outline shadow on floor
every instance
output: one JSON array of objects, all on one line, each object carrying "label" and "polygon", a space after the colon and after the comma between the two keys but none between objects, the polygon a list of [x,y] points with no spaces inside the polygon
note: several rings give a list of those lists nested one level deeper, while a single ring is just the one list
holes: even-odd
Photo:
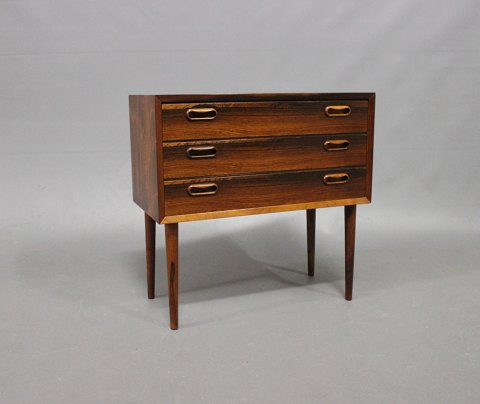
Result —
[{"label": "shadow on floor", "polygon": [[[306,240],[282,239],[282,234],[289,227],[279,221],[264,227],[260,226],[249,230],[243,230],[232,235],[203,238],[193,242],[182,242],[180,235],[179,250],[179,286],[182,297],[182,302],[186,303],[262,292],[284,288],[301,287],[319,283],[332,283],[333,294],[342,296],[344,287],[338,288],[338,281],[343,282],[343,257],[334,263],[328,256],[316,261],[316,277],[307,277],[307,268]],[[142,290],[146,290],[145,262],[145,253],[143,249],[123,252],[122,257],[136,283]],[[167,283],[164,242],[157,239],[156,258],[156,297],[167,296]],[[260,245],[264,251],[264,256],[277,258],[267,261],[253,258],[249,253],[248,247],[244,248],[241,241],[247,239],[249,245]],[[277,255],[280,250],[287,257],[289,251],[295,252],[294,256],[283,259]],[[272,242],[272,235],[278,235]],[[161,226],[156,232],[162,231]]]},{"label": "shadow on floor", "polygon": [[[72,232],[63,236],[53,235],[32,236],[27,238],[13,261],[12,274],[20,293],[37,293],[49,295],[71,304],[77,302],[84,307],[101,312],[109,308],[118,313],[152,322],[158,321],[158,315],[168,318],[164,239],[161,234],[164,226],[157,226],[157,255],[156,300],[147,302],[143,231],[123,228],[103,230],[94,228],[87,232]],[[194,241],[180,237],[180,304],[200,302],[299,287],[316,294],[330,295],[340,300],[343,296],[343,240],[341,228],[336,235],[325,234],[317,227],[316,276],[307,277],[306,235],[288,220],[261,223],[250,228],[237,229],[226,235],[218,235],[215,229]],[[389,289],[425,281],[435,281],[441,278],[459,276],[477,270],[478,250],[476,246],[477,235],[432,234],[428,231],[415,233],[375,232],[360,228],[357,233],[356,272],[354,290],[362,290],[354,299],[382,293]],[[224,315],[212,312],[203,317],[202,322],[216,321]],[[185,233],[203,228],[184,225]],[[155,314],[146,311],[153,306]],[[241,314],[233,309],[233,314]]]},{"label": "shadow on floor", "polygon": [[[222,298],[293,287],[302,287],[318,283],[332,283],[331,292],[340,297],[343,293],[343,256],[333,257],[318,251],[315,277],[307,277],[306,237],[296,237],[289,230],[289,220],[279,220],[236,231],[230,235],[206,236],[195,241],[183,241],[180,233],[179,286],[183,303]],[[72,233],[61,237],[48,235],[39,239],[27,239],[21,253],[16,256],[14,272],[19,281],[32,287],[65,299],[89,299],[104,300],[108,297],[135,293],[146,294],[145,258],[143,233],[122,231],[115,232],[97,231],[93,229],[88,233]],[[164,226],[157,226],[156,271],[156,298],[167,295],[164,240],[161,234]],[[253,258],[249,253],[249,248],[260,251],[262,259]],[[327,238],[317,229],[317,238]],[[139,247],[132,250],[132,244]]]}]

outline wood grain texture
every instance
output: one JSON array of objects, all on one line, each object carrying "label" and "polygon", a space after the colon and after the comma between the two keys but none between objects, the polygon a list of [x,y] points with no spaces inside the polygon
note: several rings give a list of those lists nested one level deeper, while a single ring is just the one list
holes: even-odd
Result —
[{"label": "wood grain texture", "polygon": [[307,244],[308,266],[308,276],[314,276],[315,260],[315,243],[316,221],[316,211],[317,210],[313,209],[306,210],[307,224]]},{"label": "wood grain texture", "polygon": [[376,98],[375,94],[371,94],[369,98],[369,106],[367,126],[368,139],[367,144],[367,161],[366,165],[367,169],[366,182],[366,195],[371,202],[372,196],[373,169],[373,161],[374,139],[374,131],[375,109],[375,102]]},{"label": "wood grain texture", "polygon": [[157,189],[158,211],[159,217],[158,222],[162,222],[161,221],[165,215],[164,190],[164,177],[163,150],[162,111],[162,107],[161,100],[157,97],[155,97],[155,108],[156,130],[156,152],[157,174]]},{"label": "wood grain texture", "polygon": [[[365,197],[365,167],[352,168],[287,172],[268,174],[255,174],[238,176],[210,177],[193,180],[169,180],[165,182],[165,211],[167,216],[217,211],[272,206],[280,204],[293,204],[332,200]],[[218,186],[218,191],[215,195],[191,197],[186,190],[191,184],[214,183]],[[340,172],[349,174],[350,178],[346,184],[336,185],[325,185],[322,178],[326,175]]]},{"label": "wood grain texture", "polygon": [[157,176],[156,128],[155,105],[155,96],[129,96],[130,118],[131,153],[132,171],[133,199],[149,216],[159,221],[158,187]]},{"label": "wood grain texture", "polygon": [[181,94],[157,95],[156,97],[160,98],[163,103],[181,103],[202,102],[206,103],[213,102],[238,102],[261,101],[307,101],[330,100],[366,100],[374,93],[368,92],[348,93],[254,93],[232,94]]},{"label": "wood grain texture", "polygon": [[177,222],[172,224],[166,224],[165,227],[166,252],[169,301],[170,321],[170,328],[175,331],[178,327],[178,273],[179,269],[178,264],[178,226]]},{"label": "wood grain texture", "polygon": [[[208,104],[195,102],[191,103],[162,103],[163,129],[163,139],[167,141],[195,139],[230,138],[264,136],[277,136],[311,134],[362,133],[367,131],[368,100],[330,100],[326,101],[273,101],[213,103]],[[204,121],[190,121],[185,117],[188,109],[201,106],[208,106],[216,109],[217,115],[215,119]],[[330,105],[345,105],[350,105],[352,111],[349,116],[339,117],[330,117],[325,114],[325,108]]]},{"label": "wood grain texture", "polygon": [[352,298],[353,286],[354,264],[355,242],[356,213],[356,205],[350,205],[344,207],[345,217],[345,299],[350,301]]},{"label": "wood grain texture", "polygon": [[[370,202],[372,189],[373,147],[375,103],[375,93],[291,93],[287,94],[239,94],[165,95],[129,96],[134,201],[145,211],[145,227],[147,282],[148,298],[154,298],[155,276],[155,221],[165,224],[166,253],[170,318],[170,329],[178,329],[178,222],[294,210],[306,210],[307,236],[308,276],[314,276],[316,208],[345,205],[345,299],[352,300],[355,244],[356,205]],[[215,147],[215,158],[189,159],[185,152],[192,147],[196,148]],[[347,116],[328,117],[325,112],[326,106],[347,105],[353,112]],[[324,147],[325,142],[344,140],[350,142],[347,150],[327,151]],[[194,112],[191,118],[208,117],[215,119],[198,121],[187,120],[186,110],[193,107],[215,108]],[[336,185],[325,184],[327,174]],[[198,196],[199,191],[209,195]]]},{"label": "wood grain texture", "polygon": [[[221,140],[191,141],[183,142],[164,142],[163,153],[164,174],[166,179],[177,178],[263,172],[288,171],[303,170],[349,166],[362,166],[366,164],[366,157],[367,134],[347,134],[345,135],[316,135],[248,138]],[[207,158],[192,159],[187,156],[187,149],[196,147],[214,147],[216,151],[215,157]],[[348,150],[327,151],[324,146],[325,142],[334,140],[345,140],[349,142]]]},{"label": "wood grain texture", "polygon": [[371,202],[365,197],[360,197],[358,198],[340,199],[334,200],[318,201],[306,203],[276,205],[254,208],[236,209],[221,211],[214,211],[177,215],[166,215],[162,221],[163,224],[184,222],[214,219],[250,215],[276,213],[290,211],[311,209],[335,207],[351,205],[367,204]]},{"label": "wood grain texture", "polygon": [[146,212],[145,215],[145,228],[146,250],[146,260],[147,282],[147,291],[149,299],[154,299],[155,291],[155,261],[156,239],[156,224],[155,220],[150,217]]}]

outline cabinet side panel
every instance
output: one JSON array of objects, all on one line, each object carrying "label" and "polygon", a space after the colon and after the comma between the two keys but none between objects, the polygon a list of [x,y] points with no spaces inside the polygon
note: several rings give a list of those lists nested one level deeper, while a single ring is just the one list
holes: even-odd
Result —
[{"label": "cabinet side panel", "polygon": [[159,218],[158,204],[156,138],[155,100],[155,96],[129,96],[130,120],[131,150],[132,172],[133,199],[147,214],[158,222]]}]

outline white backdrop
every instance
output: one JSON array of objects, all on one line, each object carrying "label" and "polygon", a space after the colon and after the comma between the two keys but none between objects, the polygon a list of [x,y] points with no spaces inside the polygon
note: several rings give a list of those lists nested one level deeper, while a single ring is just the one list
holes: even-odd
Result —
[{"label": "white backdrop", "polygon": [[[50,336],[73,314],[79,332],[88,314],[100,321],[111,300],[126,301],[121,311],[138,320],[147,312],[151,321],[141,325],[171,339],[167,331],[166,306],[146,306],[143,271],[143,217],[131,200],[128,94],[284,92],[377,92],[375,136],[373,204],[358,208],[357,274],[355,288],[364,296],[373,296],[370,308],[380,304],[374,294],[400,283],[411,286],[419,279],[449,278],[453,271],[464,277],[451,299],[466,305],[457,325],[468,334],[463,342],[454,338],[438,348],[457,365],[445,391],[437,390],[436,403],[448,398],[451,391],[457,402],[480,397],[474,382],[456,392],[454,378],[461,379],[465,369],[473,379],[480,377],[478,349],[469,317],[479,302],[474,288],[469,301],[458,297],[478,283],[478,247],[480,223],[480,113],[480,3],[474,0],[440,1],[149,1],[0,0],[0,227],[0,308],[2,364],[4,402],[61,401],[54,379],[49,378],[46,363],[55,363],[54,348],[69,339]],[[198,277],[188,285],[189,273],[198,262],[188,251],[204,240],[203,248],[238,246],[253,260],[303,268],[305,223],[303,211],[184,224],[180,228],[183,271],[180,287],[191,291],[216,285],[215,275],[234,281],[239,274],[221,275],[229,256],[217,258],[207,278]],[[318,212],[317,261],[326,256],[339,272],[332,280],[341,287],[342,247],[342,210],[338,208]],[[105,384],[96,397],[89,389],[74,389],[81,402],[106,402],[130,398],[117,374],[110,377],[118,384]],[[191,300],[180,323],[200,321],[205,311],[201,298]],[[190,402],[174,379],[169,381],[165,402]],[[431,397],[436,382],[427,379],[409,400]],[[288,398],[287,386],[266,384],[279,393],[262,400]],[[231,290],[213,296],[209,308],[222,310],[221,301]],[[229,312],[226,307],[224,316],[204,326],[222,330]],[[471,362],[462,362],[452,347],[465,346]],[[402,378],[418,383],[422,376],[405,367]],[[163,272],[163,237],[159,231],[158,271]],[[226,402],[224,396],[204,393],[205,402]],[[433,311],[418,320],[421,325],[437,314],[440,322],[445,313]],[[68,371],[52,365],[51,374],[68,379]],[[440,371],[425,357],[425,374]],[[91,346],[77,347],[76,364]],[[236,272],[252,263],[237,257]],[[359,397],[374,403],[373,396],[358,396],[358,390],[342,398]],[[392,385],[385,382],[377,393],[388,395]],[[33,371],[14,367],[28,359]],[[211,256],[204,253],[201,267],[210,265]],[[163,293],[163,277],[158,277],[159,294]],[[331,402],[342,399],[333,394],[325,397]],[[408,396],[400,388],[397,402]],[[338,293],[331,299],[334,306],[341,297]],[[450,323],[455,323],[457,314],[451,312]],[[76,370],[88,375],[88,366]],[[316,402],[312,397],[303,397],[304,402]],[[276,291],[275,283],[264,287]],[[132,290],[132,296],[117,293]]]}]

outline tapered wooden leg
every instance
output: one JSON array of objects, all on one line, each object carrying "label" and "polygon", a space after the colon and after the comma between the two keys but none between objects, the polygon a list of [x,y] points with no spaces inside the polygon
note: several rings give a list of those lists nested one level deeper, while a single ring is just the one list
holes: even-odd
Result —
[{"label": "tapered wooden leg", "polygon": [[153,300],[155,292],[155,251],[156,245],[155,241],[156,237],[156,223],[154,219],[153,219],[145,213],[145,227],[146,249],[146,260],[147,278],[147,282],[148,298]]},{"label": "tapered wooden leg", "polygon": [[166,253],[167,257],[167,267],[168,283],[169,299],[170,321],[170,328],[175,331],[178,327],[178,223],[171,224],[165,224]]},{"label": "tapered wooden leg", "polygon": [[353,283],[354,265],[355,239],[356,211],[356,205],[352,205],[348,206],[345,206],[345,300],[352,300]]},{"label": "tapered wooden leg", "polygon": [[316,215],[316,211],[317,210],[313,209],[306,210],[307,222],[307,242],[308,264],[308,276],[314,276],[315,254],[315,235]]}]

